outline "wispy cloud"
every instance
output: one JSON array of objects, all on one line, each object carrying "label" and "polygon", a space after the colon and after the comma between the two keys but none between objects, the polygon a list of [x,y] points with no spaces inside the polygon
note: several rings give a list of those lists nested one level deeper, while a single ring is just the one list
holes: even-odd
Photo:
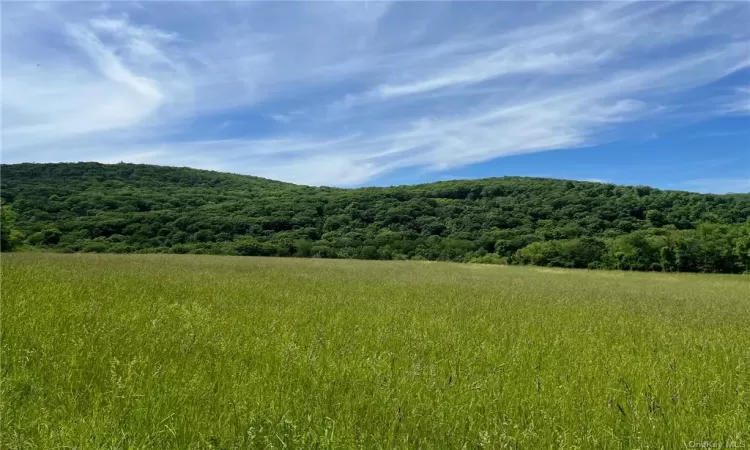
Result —
[{"label": "wispy cloud", "polygon": [[691,191],[705,193],[750,193],[750,175],[745,178],[705,178],[688,180],[678,184],[674,185],[674,187]]},{"label": "wispy cloud", "polygon": [[733,93],[734,94],[730,100],[726,102],[726,112],[732,114],[750,114],[750,86],[736,87]]},{"label": "wispy cloud", "polygon": [[[696,91],[730,75],[747,72],[750,8],[746,3],[556,2],[538,4],[505,2],[469,3],[304,2],[278,3],[156,3],[103,5],[79,3],[3,3],[2,126],[3,162],[74,160],[127,161],[191,166],[245,173],[310,184],[356,185],[399,169],[445,170],[509,155],[588,146],[623,137],[625,124],[664,119],[689,101]],[[746,111],[747,83],[731,87],[736,95],[728,106],[710,106],[699,111],[703,118]],[[721,105],[724,94],[707,90],[702,104]]]}]

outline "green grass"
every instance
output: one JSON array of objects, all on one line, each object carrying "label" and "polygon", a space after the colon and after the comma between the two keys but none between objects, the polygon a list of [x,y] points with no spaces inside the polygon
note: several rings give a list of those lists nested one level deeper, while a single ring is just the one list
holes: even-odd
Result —
[{"label": "green grass", "polygon": [[743,276],[649,274],[410,262],[389,262],[157,255],[28,254],[2,255],[2,447],[7,448],[425,448],[624,448],[685,448],[698,441],[750,446],[750,280]]}]

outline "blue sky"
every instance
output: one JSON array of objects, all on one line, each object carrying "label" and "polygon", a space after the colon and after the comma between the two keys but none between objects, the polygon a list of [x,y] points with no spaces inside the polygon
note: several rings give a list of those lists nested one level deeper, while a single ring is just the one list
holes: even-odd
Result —
[{"label": "blue sky", "polygon": [[255,175],[305,184],[347,186],[402,184],[450,179],[518,175],[593,180],[705,192],[750,192],[750,26],[750,3],[746,2],[420,2],[366,2],[2,2],[2,157],[3,163],[67,161],[129,162],[184,166]]}]

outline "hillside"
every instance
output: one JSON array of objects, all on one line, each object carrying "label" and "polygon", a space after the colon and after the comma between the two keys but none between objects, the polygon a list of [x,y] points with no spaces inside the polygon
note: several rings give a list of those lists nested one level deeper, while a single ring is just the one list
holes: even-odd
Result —
[{"label": "hillside", "polygon": [[157,252],[379,259],[416,259],[533,264],[550,266],[737,273],[750,269],[750,194],[710,195],[587,182],[515,177],[455,181],[383,188],[344,189],[308,187],[253,177],[192,169],[127,164],[63,163],[2,165],[3,246],[73,252],[153,253]]}]

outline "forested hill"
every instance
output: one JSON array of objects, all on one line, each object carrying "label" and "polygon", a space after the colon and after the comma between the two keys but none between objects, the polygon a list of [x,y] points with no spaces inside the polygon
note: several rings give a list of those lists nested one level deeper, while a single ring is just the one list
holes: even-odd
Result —
[{"label": "forested hill", "polygon": [[129,164],[62,163],[2,165],[3,249],[28,249],[32,247],[69,252],[153,252],[381,259],[417,259],[532,264],[550,266],[737,273],[750,270],[750,194],[712,195],[576,181],[514,177],[440,182],[410,186],[351,189],[302,186],[259,178],[191,169]]}]

